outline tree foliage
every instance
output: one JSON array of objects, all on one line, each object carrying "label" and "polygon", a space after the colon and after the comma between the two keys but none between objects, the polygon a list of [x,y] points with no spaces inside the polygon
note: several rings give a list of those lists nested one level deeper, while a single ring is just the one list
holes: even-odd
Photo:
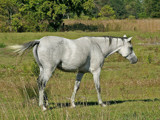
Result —
[{"label": "tree foliage", "polygon": [[[10,23],[8,25],[12,26],[13,30],[9,30],[12,31],[57,31],[60,26],[62,22],[63,17],[68,13],[73,13],[78,15],[79,17],[81,13],[87,14],[90,10],[91,11],[94,6],[93,1],[94,0],[1,0],[0,3],[0,11],[2,8],[1,17],[2,18],[0,21],[4,21],[4,19],[6,16],[7,18]],[[18,12],[15,12],[15,8],[16,8]],[[11,11],[12,13],[9,12]]]},{"label": "tree foliage", "polygon": [[0,31],[4,32],[9,31],[14,32],[24,32],[29,31],[27,32],[36,31],[57,31],[60,27],[62,24],[64,18],[70,18],[75,19],[73,18],[79,19],[77,18],[86,19],[96,19],[99,17],[103,17],[120,19],[131,18],[160,18],[160,0],[0,0]]},{"label": "tree foliage", "polygon": [[143,3],[144,1],[144,5],[147,16],[149,16],[153,18],[160,18],[160,0],[144,0]]},{"label": "tree foliage", "polygon": [[[53,0],[28,0],[28,2],[25,1],[25,3],[23,2],[20,4],[22,5],[20,11],[25,20],[27,19],[28,24],[30,23],[31,25],[30,26],[35,28],[32,29],[36,29],[36,31],[57,31],[62,22],[64,15],[71,12],[76,14],[79,16],[82,12],[87,13],[93,6],[93,1],[91,0]],[[32,28],[29,28],[30,31]],[[35,24],[34,26],[32,25]]]},{"label": "tree foliage", "polygon": [[117,18],[120,19],[126,18],[127,12],[125,8],[125,5],[124,0],[110,0],[110,2],[109,3],[115,12]]},{"label": "tree foliage", "polygon": [[12,26],[12,22],[13,16],[14,14],[18,13],[18,6],[16,2],[16,0],[1,0],[0,3],[0,19],[1,23],[0,26],[3,31],[12,31],[12,27],[10,26]]},{"label": "tree foliage", "polygon": [[127,17],[133,15],[131,16],[135,16],[135,18],[139,18],[139,14],[143,12],[141,11],[143,11],[141,6],[142,6],[141,2],[138,0],[128,0],[127,2],[126,0],[125,7],[125,8],[127,12]]},{"label": "tree foliage", "polygon": [[[95,0],[96,7],[94,11],[97,11],[100,12],[100,10],[105,4],[106,6],[106,4],[111,6],[115,12],[116,16],[116,18],[121,19],[128,18],[130,16],[134,16],[136,18],[148,18],[146,17],[155,18],[160,18],[160,0]],[[97,12],[93,12],[95,13]]]},{"label": "tree foliage", "polygon": [[108,5],[106,5],[102,7],[100,12],[99,15],[99,16],[104,17],[111,18],[115,18],[115,11],[112,9],[113,8]]}]

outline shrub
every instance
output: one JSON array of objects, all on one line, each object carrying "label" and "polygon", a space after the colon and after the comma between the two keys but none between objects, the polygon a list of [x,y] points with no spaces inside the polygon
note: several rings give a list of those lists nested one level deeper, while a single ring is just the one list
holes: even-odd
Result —
[{"label": "shrub", "polygon": [[80,23],[76,23],[72,25],[65,25],[64,28],[65,30],[70,31],[80,30],[85,31],[97,31],[98,30],[98,26],[94,25],[87,25]]},{"label": "shrub", "polygon": [[103,24],[99,24],[97,25],[98,29],[98,32],[105,32],[105,28]]},{"label": "shrub", "polygon": [[129,15],[128,19],[135,19],[135,16],[131,15]]}]

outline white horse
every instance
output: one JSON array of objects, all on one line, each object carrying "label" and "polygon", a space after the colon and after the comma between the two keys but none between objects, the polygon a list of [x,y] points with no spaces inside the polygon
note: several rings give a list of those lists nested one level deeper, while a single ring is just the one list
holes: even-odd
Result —
[{"label": "white horse", "polygon": [[41,39],[26,43],[22,45],[17,45],[11,46],[9,47],[16,50],[14,51],[20,54],[21,54],[26,50],[33,47],[33,53],[36,61],[39,66],[40,70],[40,73],[38,78],[37,81],[39,89],[39,106],[42,106],[43,110],[46,110],[46,106],[48,105],[48,101],[47,97],[44,92],[44,89],[48,80],[49,80],[56,68],[66,71],[78,71],[74,87],[74,90],[71,99],[71,107],[75,107],[75,96],[80,84],[82,78],[84,74],[85,73],[89,72],[93,74],[93,77],[98,97],[98,103],[103,106],[106,106],[102,101],[100,93],[100,81],[99,83],[101,69],[103,65],[104,61],[105,58],[114,53],[117,52],[127,59],[133,64],[137,62],[137,58],[133,50],[133,48],[131,42],[132,37],[128,38],[127,38],[125,34],[123,37],[83,37],[73,40],[67,39],[62,37],[52,36],[46,36],[42,38]]}]

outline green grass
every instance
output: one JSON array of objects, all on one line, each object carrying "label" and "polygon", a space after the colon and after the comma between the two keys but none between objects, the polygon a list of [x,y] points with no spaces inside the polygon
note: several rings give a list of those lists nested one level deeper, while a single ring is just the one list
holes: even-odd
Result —
[{"label": "green grass", "polygon": [[0,43],[0,48],[5,48],[7,46],[3,43]]},{"label": "green grass", "polygon": [[101,91],[103,101],[107,103],[107,107],[103,108],[97,104],[97,94],[94,85],[92,75],[88,73],[84,75],[81,85],[76,97],[77,108],[70,108],[70,99],[73,89],[76,73],[67,73],[57,70],[47,84],[46,91],[48,95],[50,104],[47,111],[42,112],[40,107],[38,105],[38,99],[37,78],[34,74],[33,68],[35,67],[33,55],[31,51],[23,56],[22,58],[17,56],[5,47],[0,47],[0,119],[10,120],[13,119],[19,120],[20,119],[33,119],[37,120],[44,119],[59,120],[63,119],[72,120],[143,120],[156,120],[160,119],[160,53],[160,47],[154,43],[159,43],[160,35],[158,32],[153,33],[133,32],[128,31],[116,32],[82,32],[79,31],[75,32],[68,32],[46,33],[0,33],[0,42],[7,46],[15,44],[20,44],[37,39],[47,35],[51,35],[60,36],[73,39],[83,36],[122,36],[125,34],[128,36],[134,36],[132,41],[134,48],[134,50],[138,58],[138,63],[133,65],[123,58],[117,53],[106,58],[101,74]]}]

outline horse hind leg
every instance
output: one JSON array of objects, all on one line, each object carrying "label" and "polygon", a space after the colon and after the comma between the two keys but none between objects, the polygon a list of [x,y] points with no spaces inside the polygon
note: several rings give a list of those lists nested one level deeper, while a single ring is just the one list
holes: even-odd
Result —
[{"label": "horse hind leg", "polygon": [[84,74],[85,73],[78,73],[76,79],[74,87],[74,90],[72,94],[71,101],[71,107],[74,108],[75,106],[75,97],[80,85],[81,80]]},{"label": "horse hind leg", "polygon": [[43,89],[43,84],[42,86],[43,82],[43,78],[42,74],[40,74],[37,80],[38,87],[39,91],[39,106],[42,106],[43,104],[43,98],[44,94]]},{"label": "horse hind leg", "polygon": [[43,75],[43,67],[40,61],[39,62],[38,52],[37,54],[38,45],[35,45],[33,49],[33,53],[35,60],[39,67],[40,71],[40,72],[39,76],[37,80],[39,91],[39,106],[42,106],[43,104],[43,98],[45,102],[46,100],[45,104],[47,104],[45,106],[49,105],[48,104],[48,99],[46,94],[43,89],[45,89],[42,87],[46,87],[42,84],[44,84]]},{"label": "horse hind leg", "polygon": [[46,93],[45,94],[44,90],[48,81],[52,75],[53,71],[55,70],[56,66],[55,67],[51,69],[52,68],[43,68],[43,70],[41,72],[39,77],[37,81],[39,90],[39,106],[41,106],[44,112],[47,108],[46,108],[48,104],[48,99]]}]

